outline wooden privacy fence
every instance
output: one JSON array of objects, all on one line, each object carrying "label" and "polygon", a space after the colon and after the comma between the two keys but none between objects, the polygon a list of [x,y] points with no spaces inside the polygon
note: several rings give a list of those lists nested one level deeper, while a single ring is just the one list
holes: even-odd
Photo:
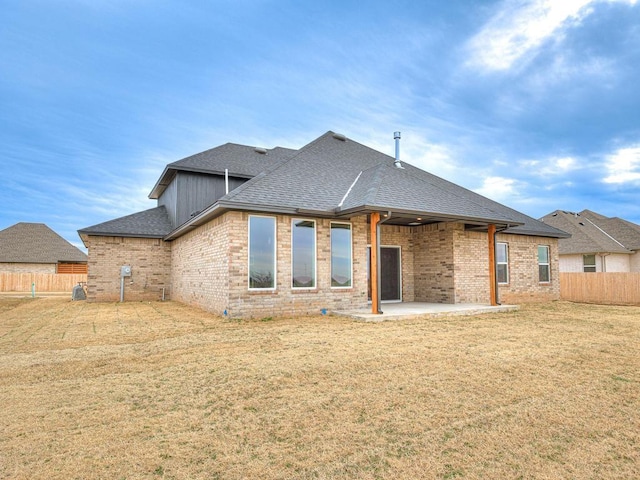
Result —
[{"label": "wooden privacy fence", "polygon": [[35,292],[67,292],[71,295],[74,286],[81,282],[87,282],[87,274],[60,274],[28,273],[0,272],[0,292],[31,292],[33,283],[35,283]]},{"label": "wooden privacy fence", "polygon": [[560,273],[560,291],[562,300],[577,302],[622,305],[640,305],[640,273]]}]

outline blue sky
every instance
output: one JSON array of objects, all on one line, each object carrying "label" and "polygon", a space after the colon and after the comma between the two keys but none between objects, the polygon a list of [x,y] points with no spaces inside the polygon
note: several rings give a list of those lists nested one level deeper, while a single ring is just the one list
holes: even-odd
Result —
[{"label": "blue sky", "polygon": [[267,147],[299,148],[330,129],[393,156],[393,131],[402,131],[401,159],[537,218],[556,209],[579,211],[585,208],[640,223],[640,4],[637,0],[361,1],[216,0],[187,2],[148,0],[3,0],[0,36],[0,204],[0,230],[20,221],[45,223],[75,245],[82,245],[75,230],[155,206],[147,197],[166,164],[226,142]]}]

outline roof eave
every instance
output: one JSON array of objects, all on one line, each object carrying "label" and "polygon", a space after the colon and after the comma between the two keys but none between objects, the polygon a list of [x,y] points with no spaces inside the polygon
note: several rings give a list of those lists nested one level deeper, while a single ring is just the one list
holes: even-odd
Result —
[{"label": "roof eave", "polygon": [[517,226],[524,225],[524,223],[504,218],[500,219],[484,217],[476,217],[461,215],[437,213],[431,212],[407,209],[399,209],[386,206],[364,205],[363,206],[355,207],[343,210],[338,207],[335,211],[335,215],[340,216],[350,216],[358,214],[365,214],[384,211],[390,211],[397,214],[406,215],[427,217],[444,221],[462,221],[470,223],[489,224],[508,226],[512,227]]}]

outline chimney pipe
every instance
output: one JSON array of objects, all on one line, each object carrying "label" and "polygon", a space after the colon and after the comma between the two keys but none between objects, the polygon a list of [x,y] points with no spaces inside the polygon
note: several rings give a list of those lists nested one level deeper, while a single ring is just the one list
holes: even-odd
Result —
[{"label": "chimney pipe", "polygon": [[395,157],[394,166],[397,168],[403,168],[403,167],[400,161],[399,149],[400,145],[399,146],[401,136],[399,131],[395,132],[394,131],[395,147]]}]

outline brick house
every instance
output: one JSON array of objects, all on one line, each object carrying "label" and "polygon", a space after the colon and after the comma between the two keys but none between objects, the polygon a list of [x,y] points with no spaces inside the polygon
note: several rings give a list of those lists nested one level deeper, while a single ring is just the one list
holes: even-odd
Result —
[{"label": "brick house", "polygon": [[23,273],[66,274],[82,274],[87,273],[87,263],[88,259],[86,254],[63,238],[45,224],[41,223],[19,222],[0,231],[0,272]]},{"label": "brick house", "polygon": [[[567,236],[564,232],[415,167],[330,131],[298,150],[282,148],[266,149],[233,144],[226,144],[167,165],[149,196],[157,202],[157,207],[80,230],[79,234],[89,251],[88,300],[116,301],[123,289],[125,300],[157,300],[163,296],[220,314],[242,317],[368,308],[378,312],[381,302],[481,303],[494,304],[559,298],[558,239]],[[123,265],[131,266],[131,277],[120,277]]]},{"label": "brick house", "polygon": [[574,212],[557,210],[542,217],[540,221],[569,233],[572,237],[559,239],[559,268],[561,272],[640,272],[640,225],[628,221],[617,217],[608,217],[589,210]]}]

